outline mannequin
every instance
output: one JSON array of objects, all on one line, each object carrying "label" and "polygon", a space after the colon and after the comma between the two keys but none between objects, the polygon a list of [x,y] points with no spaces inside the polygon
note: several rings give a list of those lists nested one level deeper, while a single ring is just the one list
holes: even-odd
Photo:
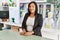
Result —
[{"label": "mannequin", "polygon": [[58,16],[57,23],[57,29],[60,30],[60,11]]},{"label": "mannequin", "polygon": [[50,29],[54,27],[54,23],[53,16],[53,12],[49,12],[48,15],[47,19],[46,17],[43,24],[44,27]]}]

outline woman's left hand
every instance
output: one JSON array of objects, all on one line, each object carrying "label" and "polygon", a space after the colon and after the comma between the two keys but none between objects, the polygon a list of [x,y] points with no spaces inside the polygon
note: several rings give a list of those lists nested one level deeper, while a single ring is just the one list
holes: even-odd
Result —
[{"label": "woman's left hand", "polygon": [[33,34],[33,32],[27,32],[23,35],[28,36],[29,36]]}]

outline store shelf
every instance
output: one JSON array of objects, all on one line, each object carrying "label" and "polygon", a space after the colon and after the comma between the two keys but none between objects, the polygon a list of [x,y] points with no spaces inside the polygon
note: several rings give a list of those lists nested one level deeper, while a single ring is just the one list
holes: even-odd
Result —
[{"label": "store shelf", "polygon": [[1,23],[6,26],[2,27],[5,28],[7,27],[7,25],[16,26],[21,27],[21,24],[17,24],[12,22],[0,22]]}]

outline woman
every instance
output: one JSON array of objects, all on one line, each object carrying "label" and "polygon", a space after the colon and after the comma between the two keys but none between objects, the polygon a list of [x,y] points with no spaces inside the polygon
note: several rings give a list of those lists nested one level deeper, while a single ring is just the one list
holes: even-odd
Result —
[{"label": "woman", "polygon": [[26,13],[24,18],[23,21],[22,26],[23,32],[21,32],[22,35],[26,35],[26,36],[30,35],[34,35],[43,36],[41,34],[41,30],[43,22],[42,15],[38,14],[38,13],[37,9],[38,11],[36,2],[33,1],[29,3],[28,8],[28,13]]}]

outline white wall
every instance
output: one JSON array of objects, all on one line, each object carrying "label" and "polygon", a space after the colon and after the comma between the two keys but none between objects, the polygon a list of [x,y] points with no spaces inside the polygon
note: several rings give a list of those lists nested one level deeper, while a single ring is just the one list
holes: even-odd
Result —
[{"label": "white wall", "polygon": [[20,16],[19,9],[19,5],[18,0],[16,0],[17,2],[17,7],[9,7],[9,11],[10,13],[9,14],[10,18],[10,22],[12,22],[12,18],[15,18],[15,23],[20,23]]}]

